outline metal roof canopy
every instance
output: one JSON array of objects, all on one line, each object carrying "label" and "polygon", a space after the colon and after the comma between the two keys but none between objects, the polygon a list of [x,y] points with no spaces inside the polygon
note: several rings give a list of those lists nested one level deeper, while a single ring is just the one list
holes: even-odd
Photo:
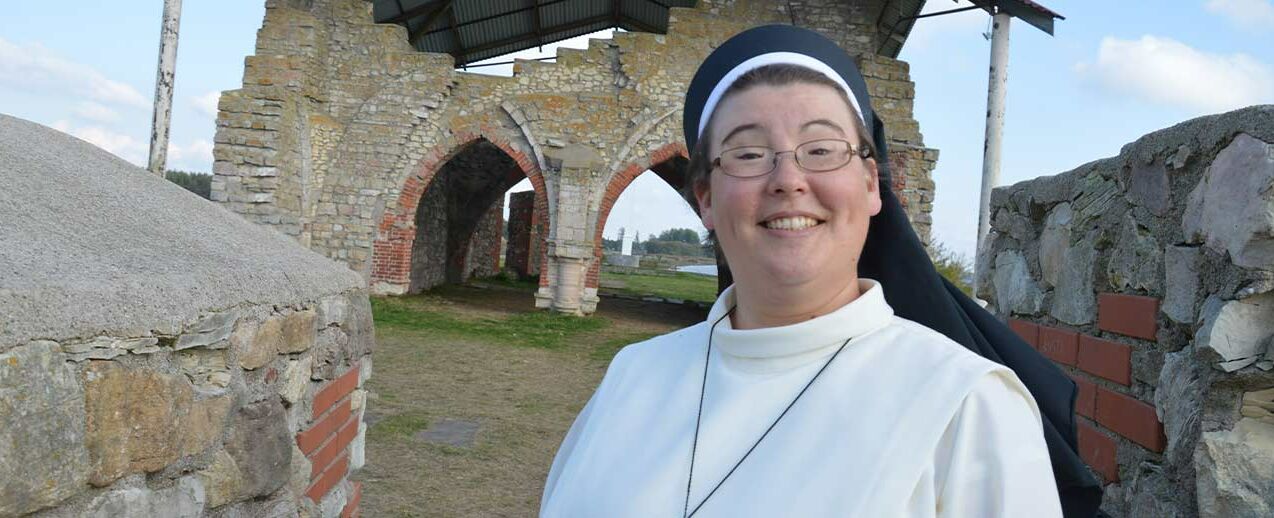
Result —
[{"label": "metal roof canopy", "polygon": [[993,15],[1001,11],[1013,17],[1020,19],[1033,26],[1053,36],[1054,19],[1065,20],[1063,16],[1031,0],[968,0],[973,4]]},{"label": "metal roof canopy", "polygon": [[[458,68],[477,61],[614,27],[630,31],[666,33],[670,7],[695,7],[697,0],[373,0],[373,18],[378,23],[394,23],[406,26],[410,44],[420,51],[452,54]],[[896,58],[925,0],[883,0],[876,16],[876,25],[883,41],[879,53]]]}]

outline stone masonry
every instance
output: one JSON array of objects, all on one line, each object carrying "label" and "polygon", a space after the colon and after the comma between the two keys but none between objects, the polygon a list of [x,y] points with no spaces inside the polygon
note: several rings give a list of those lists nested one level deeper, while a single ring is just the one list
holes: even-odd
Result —
[{"label": "stone masonry", "polygon": [[0,350],[0,517],[23,516],[54,517],[349,516],[357,512],[361,487],[347,478],[364,463],[363,384],[370,374],[373,326],[367,288],[357,274],[273,231],[254,224],[83,141],[33,123],[0,114],[0,262]]},{"label": "stone masonry", "polygon": [[[372,24],[371,4],[361,0],[269,0],[254,54],[246,59],[243,87],[221,95],[214,152],[213,200],[255,222],[270,226],[360,273],[376,293],[405,293],[463,279],[477,269],[465,265],[466,257],[488,257],[489,250],[465,252],[461,242],[490,247],[492,241],[472,238],[474,216],[488,211],[513,181],[528,178],[534,187],[539,243],[533,244],[541,277],[537,305],[577,314],[594,311],[601,255],[601,234],[611,206],[636,175],[652,168],[674,187],[680,185],[687,151],[681,140],[681,106],[685,89],[698,63],[716,44],[749,27],[767,23],[792,23],[821,31],[858,55],[877,109],[890,131],[894,186],[923,239],[928,239],[933,189],[930,173],[938,152],[925,148],[911,109],[914,91],[905,63],[874,53],[879,44],[874,22],[888,2],[883,0],[774,2],[757,0],[705,0],[693,9],[671,8],[668,34],[629,32],[592,42],[587,50],[561,50],[555,63],[527,61],[516,64],[514,77],[492,77],[456,71],[450,55],[417,52],[409,46],[403,26]],[[487,179],[490,196],[449,193],[457,183],[452,176]],[[467,199],[467,214],[441,210],[442,199]]]},{"label": "stone masonry", "polygon": [[992,232],[978,258],[980,295],[1028,342],[1054,361],[1078,383],[1078,441],[1082,457],[1106,484],[1103,509],[1114,517],[1266,517],[1274,515],[1274,106],[1267,105],[1196,119],[1147,135],[1124,147],[1118,156],[1094,161],[1068,172],[996,189],[992,197]]}]

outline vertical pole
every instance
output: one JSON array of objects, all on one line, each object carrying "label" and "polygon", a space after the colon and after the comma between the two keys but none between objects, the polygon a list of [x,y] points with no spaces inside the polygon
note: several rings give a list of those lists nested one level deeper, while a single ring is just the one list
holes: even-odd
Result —
[{"label": "vertical pole", "polygon": [[[999,181],[1002,137],[1005,111],[1009,41],[1010,14],[998,11],[993,18],[992,40],[989,79],[983,165],[977,241],[977,249],[980,254],[990,227],[990,209],[989,205],[991,192]],[[979,276],[975,274],[975,294],[978,287],[976,283]],[[979,263],[978,267],[988,267]]]},{"label": "vertical pole", "polygon": [[148,169],[154,174],[164,178],[166,163],[166,154],[169,138],[169,127],[171,116],[172,96],[175,74],[175,62],[177,51],[181,4],[181,0],[164,0],[159,59],[157,71]]}]

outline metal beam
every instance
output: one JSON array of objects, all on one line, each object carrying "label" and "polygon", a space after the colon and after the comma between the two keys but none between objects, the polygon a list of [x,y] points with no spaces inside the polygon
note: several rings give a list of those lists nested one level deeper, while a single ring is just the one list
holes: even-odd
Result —
[{"label": "metal beam", "polygon": [[532,13],[533,30],[536,36],[537,46],[541,47],[544,45],[539,8],[537,0],[528,0]]},{"label": "metal beam", "polygon": [[467,54],[457,28],[457,25],[454,8],[448,9],[448,17],[450,28],[452,33],[455,50],[453,50],[452,55],[456,57],[457,61],[463,63],[464,59]]}]

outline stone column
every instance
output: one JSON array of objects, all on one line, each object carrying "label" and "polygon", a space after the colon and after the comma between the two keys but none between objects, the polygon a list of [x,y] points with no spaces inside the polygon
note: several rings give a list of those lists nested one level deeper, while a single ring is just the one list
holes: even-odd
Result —
[{"label": "stone column", "polygon": [[559,312],[578,315],[590,314],[595,311],[598,299],[595,289],[585,288],[585,280],[593,259],[593,244],[589,227],[589,203],[593,185],[605,165],[603,159],[592,149],[584,145],[570,144],[562,147],[546,148],[544,154],[549,169],[556,174],[557,184],[551,234],[547,244],[547,261],[540,274],[549,276],[548,286],[542,286],[536,295],[536,307],[549,308]]}]

